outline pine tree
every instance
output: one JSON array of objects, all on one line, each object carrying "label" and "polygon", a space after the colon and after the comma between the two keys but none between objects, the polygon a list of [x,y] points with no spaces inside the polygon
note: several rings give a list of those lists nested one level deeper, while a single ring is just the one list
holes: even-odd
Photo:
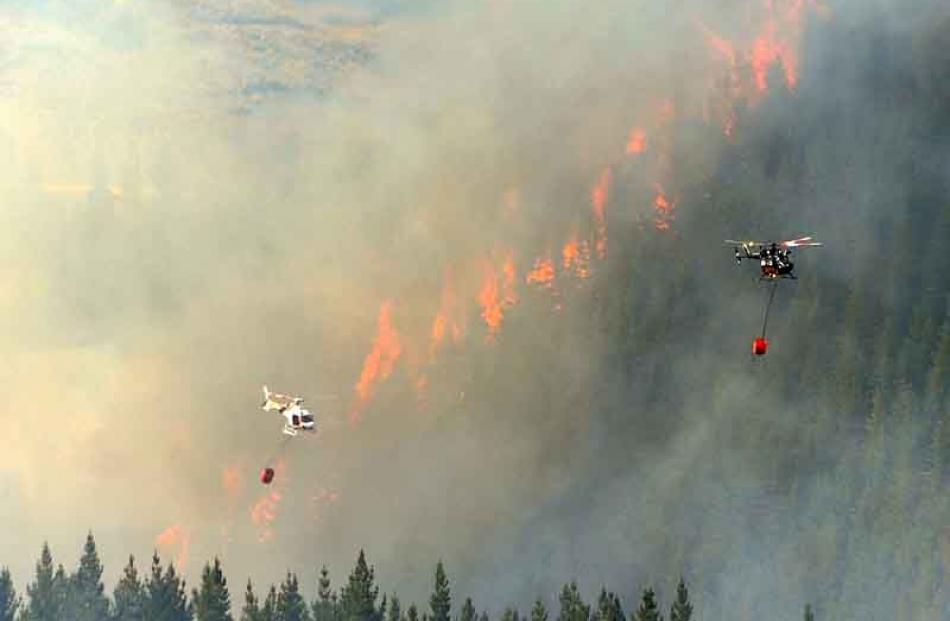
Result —
[{"label": "pine tree", "polygon": [[548,614],[545,606],[543,602],[539,599],[537,599],[532,608],[530,621],[548,621]]},{"label": "pine tree", "polygon": [[114,621],[143,621],[145,606],[145,592],[144,587],[139,578],[134,562],[134,557],[130,556],[122,575],[113,592],[114,609],[112,617]]},{"label": "pine tree", "polygon": [[806,604],[804,614],[804,621],[816,621],[810,604]]},{"label": "pine tree", "polygon": [[20,605],[20,600],[16,592],[9,569],[5,567],[0,570],[0,621],[15,621]]},{"label": "pine tree", "polygon": [[597,621],[625,621],[625,617],[618,597],[611,592],[606,591],[603,587],[598,600]]},{"label": "pine tree", "polygon": [[598,597],[597,608],[594,619],[594,621],[613,621],[612,614],[610,608],[610,600],[605,587],[603,587]]},{"label": "pine tree", "polygon": [[152,561],[151,573],[146,583],[145,621],[191,621],[192,615],[192,609],[187,600],[185,583],[177,574],[173,566],[170,562],[163,573],[158,553],[154,553]]},{"label": "pine tree", "polygon": [[640,606],[636,613],[635,617],[636,621],[662,621],[663,617],[655,600],[655,595],[653,589],[646,589],[643,594]]},{"label": "pine tree", "polygon": [[466,598],[461,610],[459,621],[476,621],[476,614],[473,603],[471,598]]},{"label": "pine tree", "polygon": [[431,621],[450,621],[451,597],[449,583],[445,573],[443,563],[439,560],[436,567],[434,586],[434,591],[430,598]]},{"label": "pine tree", "polygon": [[47,543],[43,543],[40,559],[37,564],[34,582],[26,587],[28,600],[23,616],[25,621],[59,621],[58,616],[57,604],[55,600],[53,580],[53,562],[50,550]]},{"label": "pine tree", "polygon": [[68,599],[71,620],[80,621],[105,621],[109,616],[109,602],[104,593],[104,586],[101,580],[103,569],[97,552],[93,534],[88,532],[78,569],[71,581]]},{"label": "pine tree", "polygon": [[520,621],[520,617],[519,613],[517,609],[512,607],[507,607],[503,612],[502,617],[502,621]]},{"label": "pine tree", "polygon": [[62,564],[58,564],[56,571],[53,576],[52,583],[52,590],[53,608],[57,619],[72,619],[76,612],[72,606],[74,602],[71,596],[72,582],[72,577],[67,574]]},{"label": "pine tree", "polygon": [[271,585],[260,612],[260,617],[261,621],[278,621],[277,608],[278,594],[275,586]]},{"label": "pine tree", "polygon": [[395,593],[391,597],[391,601],[387,617],[387,621],[401,621],[401,604],[398,598]]},{"label": "pine tree", "polygon": [[212,564],[205,564],[202,574],[200,589],[193,589],[192,599],[196,621],[233,621],[230,611],[230,598],[226,579],[223,574],[219,560],[216,556]]},{"label": "pine tree", "polygon": [[331,583],[326,565],[321,568],[320,574],[320,578],[318,582],[318,597],[321,602],[329,603],[332,597]]},{"label": "pine tree", "polygon": [[343,616],[342,605],[338,594],[334,592],[331,598],[331,603],[332,621],[343,621]]},{"label": "pine tree", "polygon": [[670,621],[690,621],[692,614],[693,608],[689,600],[687,587],[681,577],[677,587],[676,601],[671,605],[670,616]]},{"label": "pine tree", "polygon": [[360,550],[354,571],[350,574],[347,585],[342,588],[340,599],[340,605],[344,621],[379,621],[375,603],[378,596],[378,589],[374,584],[374,569],[366,564],[364,551]]},{"label": "pine tree", "polygon": [[407,621],[419,621],[418,612],[417,608],[415,604],[411,604],[407,612]]},{"label": "pine tree", "polygon": [[560,606],[560,611],[556,621],[588,621],[590,616],[590,607],[585,604],[580,596],[576,582],[572,582],[563,587],[559,600]]},{"label": "pine tree", "polygon": [[296,574],[288,572],[284,581],[280,586],[280,590],[277,596],[276,609],[277,621],[308,621],[309,617],[306,604],[302,596],[299,591],[299,586]]},{"label": "pine tree", "polygon": [[261,613],[256,595],[254,594],[252,582],[248,579],[245,592],[244,603],[241,613],[240,621],[261,621]]},{"label": "pine tree", "polygon": [[314,621],[334,621],[335,615],[335,609],[334,594],[331,588],[331,583],[327,567],[324,565],[320,571],[320,577],[318,580],[318,588],[317,597],[312,604],[312,614]]}]

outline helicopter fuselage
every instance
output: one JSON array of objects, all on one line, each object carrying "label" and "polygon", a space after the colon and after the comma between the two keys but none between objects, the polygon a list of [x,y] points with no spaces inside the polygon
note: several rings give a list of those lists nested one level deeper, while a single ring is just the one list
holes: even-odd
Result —
[{"label": "helicopter fuselage", "polygon": [[286,408],[281,412],[286,420],[283,432],[288,435],[296,435],[298,431],[315,431],[315,422],[312,413],[308,410],[299,406],[298,404],[292,404]]}]

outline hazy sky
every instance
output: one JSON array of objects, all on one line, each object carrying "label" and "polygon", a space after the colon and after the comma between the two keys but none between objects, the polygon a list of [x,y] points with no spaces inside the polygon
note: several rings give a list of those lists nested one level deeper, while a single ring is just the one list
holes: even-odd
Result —
[{"label": "hazy sky", "polygon": [[[45,538],[58,561],[73,565],[88,528],[97,535],[110,586],[129,552],[144,562],[156,545],[168,559],[180,559],[191,582],[204,561],[219,554],[233,582],[277,580],[288,567],[300,572],[308,588],[323,562],[341,579],[362,545],[379,567],[381,583],[420,598],[439,555],[467,590],[522,599],[578,572],[591,584],[615,570],[619,546],[648,550],[649,528],[630,535],[632,518],[658,529],[663,517],[594,506],[576,487],[610,424],[587,410],[602,344],[587,338],[591,318],[573,307],[613,251],[614,231],[640,225],[662,237],[688,215],[667,149],[673,124],[688,119],[721,135],[730,130],[730,110],[715,94],[732,88],[755,95],[761,84],[737,82],[732,68],[753,63],[757,79],[770,70],[795,87],[805,22],[834,19],[854,3],[657,2],[643,0],[419,3],[372,1],[345,3],[252,0],[149,3],[118,1],[4,3],[0,9],[0,218],[0,381],[6,398],[0,419],[0,559],[25,583]],[[310,396],[323,432],[287,443],[273,488],[261,486],[256,473],[281,447],[280,420],[257,409],[261,383]],[[641,471],[638,486],[671,496],[683,469],[705,456],[717,419],[679,429],[662,467]],[[535,556],[566,532],[586,533],[587,546],[545,558],[550,567],[503,581],[497,567]],[[693,160],[713,166],[718,146],[684,129]],[[546,511],[558,512],[549,534],[519,530]],[[722,400],[746,398],[749,378],[730,378]],[[684,376],[702,376],[701,359],[683,365]],[[565,383],[553,387],[542,369],[554,368]],[[737,462],[737,480],[757,480]],[[629,494],[630,479],[620,478],[615,489]],[[548,264],[558,276],[546,289]]]}]

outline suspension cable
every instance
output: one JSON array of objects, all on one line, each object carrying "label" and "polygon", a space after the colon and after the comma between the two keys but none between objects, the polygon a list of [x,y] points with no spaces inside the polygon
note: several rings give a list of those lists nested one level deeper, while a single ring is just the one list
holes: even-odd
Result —
[{"label": "suspension cable", "polygon": [[769,294],[768,301],[766,305],[765,311],[762,331],[760,336],[764,339],[766,335],[766,331],[769,317],[770,310],[775,294],[777,288],[778,282],[777,280],[773,280]]}]

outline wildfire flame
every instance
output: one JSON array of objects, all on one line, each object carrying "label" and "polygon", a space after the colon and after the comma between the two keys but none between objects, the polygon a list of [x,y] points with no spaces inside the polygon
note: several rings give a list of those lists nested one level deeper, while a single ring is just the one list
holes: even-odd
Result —
[{"label": "wildfire flame", "polygon": [[571,238],[565,244],[562,249],[562,266],[566,272],[571,273],[581,279],[586,279],[589,274],[589,244],[585,241],[578,241],[576,233],[572,233]]},{"label": "wildfire flame", "polygon": [[658,230],[664,231],[670,229],[670,221],[674,218],[673,211],[674,205],[667,197],[661,185],[655,183],[656,194],[654,200],[654,205],[656,213],[655,225]]},{"label": "wildfire flame", "polygon": [[626,148],[626,153],[630,155],[638,155],[643,153],[646,148],[646,135],[644,130],[639,127],[634,127],[631,131]]},{"label": "wildfire flame", "polygon": [[498,335],[505,309],[517,303],[517,294],[515,286],[516,276],[513,253],[509,251],[505,255],[500,270],[496,268],[495,262],[491,259],[485,260],[482,264],[482,283],[476,298],[481,310],[481,316],[488,328],[488,338],[491,339]]},{"label": "wildfire flame", "polygon": [[[372,349],[365,358],[360,378],[356,384],[355,391],[358,404],[363,404],[371,398],[374,385],[379,381],[388,377],[391,373],[395,364],[402,352],[402,347],[399,337],[392,324],[392,301],[385,301],[381,306],[377,321],[377,330]],[[351,409],[350,418],[351,422],[356,422],[359,417],[359,407]]]},{"label": "wildfire flame", "polygon": [[444,339],[446,328],[447,319],[445,314],[441,310],[435,315],[430,333],[430,356],[433,354]]},{"label": "wildfire flame", "polygon": [[446,271],[441,294],[440,306],[433,320],[430,330],[429,359],[433,357],[449,332],[454,343],[458,343],[462,335],[462,328],[459,317],[459,311],[450,274]]},{"label": "wildfire flame", "polygon": [[757,20],[751,28],[752,36],[743,41],[731,41],[716,33],[705,24],[696,22],[714,55],[726,63],[726,82],[713,94],[717,101],[717,113],[725,134],[732,137],[736,125],[735,106],[740,99],[754,105],[769,89],[769,72],[777,65],[781,70],[783,82],[788,89],[795,90],[799,80],[799,57],[804,15],[806,8],[813,8],[820,16],[827,17],[829,12],[827,7],[814,0],[764,0],[759,8]]},{"label": "wildfire flame", "polygon": [[[590,225],[579,235],[575,228],[567,239],[557,238],[542,256],[536,258],[527,272],[518,273],[512,253],[485,249],[483,258],[465,262],[465,288],[456,292],[449,277],[444,278],[441,301],[428,330],[428,356],[426,360],[425,333],[417,343],[409,330],[406,335],[397,334],[391,322],[391,302],[381,305],[374,345],[367,355],[355,388],[356,402],[350,421],[356,421],[362,405],[372,397],[375,385],[390,374],[406,346],[407,373],[411,386],[422,401],[433,375],[427,367],[450,336],[457,344],[468,325],[468,312],[477,308],[490,340],[500,332],[508,308],[518,303],[518,280],[552,293],[555,310],[561,310],[561,278],[567,276],[582,280],[590,277],[593,253],[600,260],[606,259],[608,239],[607,209],[615,168],[627,156],[638,156],[637,176],[645,175],[654,188],[652,202],[643,201],[647,217],[640,221],[645,228],[651,218],[656,230],[669,232],[676,218],[675,118],[691,112],[693,106],[662,92],[650,102],[646,115],[618,142],[613,161],[603,162],[590,190]],[[752,5],[746,36],[733,39],[720,34],[697,20],[697,27],[712,53],[712,63],[718,73],[711,80],[711,96],[702,102],[702,119],[719,123],[728,137],[736,130],[740,101],[754,104],[769,87],[769,72],[781,69],[782,81],[793,90],[799,82],[799,53],[803,15],[809,6],[824,14],[829,11],[816,0],[760,0]],[[503,220],[520,216],[522,190],[512,185],[498,187]]]},{"label": "wildfire flame", "polygon": [[174,564],[180,573],[188,557],[188,553],[190,545],[190,534],[181,525],[176,523],[168,527],[159,533],[155,538],[154,543],[157,548],[174,555]]},{"label": "wildfire flame", "polygon": [[[741,62],[747,63],[751,73],[751,94],[760,95],[768,91],[768,72],[776,64],[780,65],[786,86],[793,90],[798,82],[800,42],[803,28],[802,21],[806,5],[805,0],[764,0],[762,7],[763,18],[755,29],[755,35],[747,42],[745,51],[737,51],[738,45],[715,33],[703,23],[698,24],[709,46],[727,63],[732,89],[731,96],[736,97],[743,88],[739,68]],[[806,4],[822,15],[827,15],[828,8],[813,0]]]},{"label": "wildfire flame", "polygon": [[250,508],[250,516],[252,523],[261,528],[258,538],[261,543],[272,540],[274,536],[273,523],[277,518],[280,501],[283,497],[282,489],[286,482],[286,463],[280,459],[274,467],[275,473],[275,480],[278,486],[271,489],[259,498]]},{"label": "wildfire flame", "polygon": [[701,22],[697,22],[698,27],[703,33],[707,43],[725,62],[727,66],[726,81],[723,86],[721,95],[726,99],[717,105],[719,116],[726,136],[732,136],[735,124],[735,100],[740,96],[741,86],[737,53],[732,43],[715,33]]},{"label": "wildfire flame", "polygon": [[760,94],[768,90],[767,74],[772,65],[777,62],[781,63],[784,72],[786,84],[790,88],[794,88],[797,82],[797,55],[792,43],[780,37],[775,19],[768,19],[765,24],[761,33],[753,42],[751,53],[751,64],[754,76],[755,87]]},{"label": "wildfire flame", "polygon": [[478,303],[481,308],[481,316],[488,327],[489,333],[489,337],[494,337],[500,327],[503,315],[498,287],[498,278],[491,263],[487,262],[485,265],[482,284],[477,296]]},{"label": "wildfire flame", "polygon": [[526,276],[526,282],[530,284],[536,284],[545,289],[552,289],[555,276],[555,269],[552,260],[548,257],[540,257],[535,260],[533,268]]}]

